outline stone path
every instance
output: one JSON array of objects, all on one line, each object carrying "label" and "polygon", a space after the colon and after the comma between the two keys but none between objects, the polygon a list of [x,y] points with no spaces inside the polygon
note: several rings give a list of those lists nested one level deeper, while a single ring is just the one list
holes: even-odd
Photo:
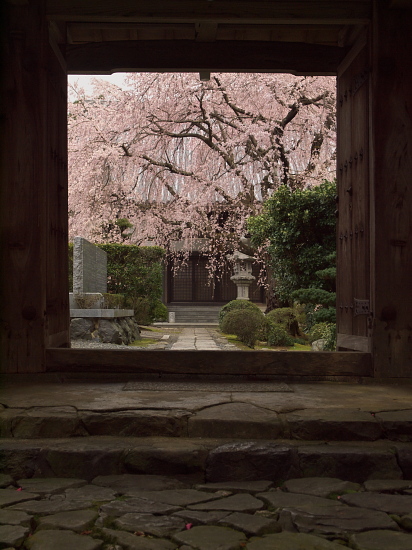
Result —
[{"label": "stone path", "polygon": [[[159,332],[141,329],[141,338],[146,339],[156,340],[156,342],[138,348],[142,350],[222,350],[230,351],[239,349],[237,346],[231,343],[218,332],[215,328],[197,327],[178,327],[165,329],[164,326]],[[132,351],[136,350],[136,347],[130,346],[97,342],[90,340],[72,340],[71,347],[75,349],[83,348],[106,349],[119,349]]]},{"label": "stone path", "polygon": [[152,475],[124,475],[97,476],[91,483],[81,479],[55,478],[35,478],[15,480],[6,475],[0,475],[0,547],[11,549],[25,548],[31,550],[149,550],[338,550],[347,547],[357,550],[412,550],[412,480],[369,480],[362,484],[331,478],[309,478],[291,479],[278,488],[272,481],[227,482],[191,485],[184,479]]},{"label": "stone path", "polygon": [[215,329],[191,327],[183,327],[175,342],[168,346],[167,349],[176,350],[222,350],[239,349],[232,344],[228,343],[226,339],[219,337],[218,333]]}]

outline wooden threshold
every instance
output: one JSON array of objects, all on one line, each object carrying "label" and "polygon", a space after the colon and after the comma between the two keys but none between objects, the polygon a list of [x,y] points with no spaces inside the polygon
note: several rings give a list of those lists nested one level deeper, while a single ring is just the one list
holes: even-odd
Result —
[{"label": "wooden threshold", "polygon": [[358,352],[308,352],[238,351],[170,351],[158,350],[148,351],[71,349],[65,348],[46,349],[46,371],[51,372],[96,372],[156,374],[220,375],[314,377],[318,379],[334,377],[373,377],[372,358],[370,354]]}]

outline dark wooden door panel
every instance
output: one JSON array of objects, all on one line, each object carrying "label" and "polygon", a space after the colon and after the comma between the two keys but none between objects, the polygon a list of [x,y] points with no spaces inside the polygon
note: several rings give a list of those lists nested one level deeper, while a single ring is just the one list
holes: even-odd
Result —
[{"label": "dark wooden door panel", "polygon": [[369,199],[369,79],[368,48],[366,44],[346,68],[338,74],[338,149],[337,153],[338,165],[337,175],[338,189],[337,259],[337,303],[338,347],[352,349],[368,350],[368,304],[370,300],[370,241],[369,230],[370,224]]}]

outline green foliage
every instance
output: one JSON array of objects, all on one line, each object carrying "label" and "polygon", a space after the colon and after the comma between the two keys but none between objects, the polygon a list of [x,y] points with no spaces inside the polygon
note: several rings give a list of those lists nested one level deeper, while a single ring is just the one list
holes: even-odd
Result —
[{"label": "green foliage", "polygon": [[[281,186],[265,204],[263,214],[248,219],[248,228],[252,236],[252,244],[259,246],[267,246],[274,278],[276,282],[276,294],[281,302],[290,302],[292,291],[301,288],[308,288],[312,286],[315,273],[331,266],[329,257],[335,250],[336,219],[334,215],[335,207],[336,183],[324,181],[321,185],[309,189],[293,191],[285,186]],[[332,290],[326,281],[320,280],[320,286],[326,290]]]},{"label": "green foliage", "polygon": [[224,333],[231,334],[235,334],[239,340],[251,348],[254,348],[255,343],[262,329],[265,319],[263,313],[258,309],[247,308],[247,312],[243,309],[234,309],[226,313],[221,323],[221,329]]},{"label": "green foliage", "polygon": [[309,288],[305,289],[300,289],[292,292],[292,298],[296,300],[301,303],[315,305],[334,306],[336,302],[336,294],[333,292],[329,292],[325,290],[317,288]]},{"label": "green foliage", "polygon": [[287,330],[283,325],[276,322],[272,319],[267,317],[265,321],[266,338],[268,345],[275,346],[294,346],[294,340],[290,335]]},{"label": "green foliage", "polygon": [[219,328],[223,331],[222,324],[224,319],[226,315],[230,312],[237,310],[245,310],[245,309],[253,311],[257,311],[260,313],[262,313],[257,305],[252,302],[248,300],[238,299],[229,302],[222,307],[219,313]]},{"label": "green foliage", "polygon": [[322,308],[314,311],[312,315],[314,323],[326,322],[331,323],[336,323],[336,308],[332,307],[328,307],[330,308]]},{"label": "green foliage", "polygon": [[133,297],[129,297],[129,302],[130,306],[134,309],[135,318],[138,324],[145,326],[149,325],[153,322],[153,318],[151,310],[151,304],[149,298],[135,296]]},{"label": "green foliage", "polygon": [[155,303],[153,310],[153,317],[155,321],[159,321],[159,322],[163,321],[167,321],[168,317],[168,310],[166,306],[159,300]]},{"label": "green foliage", "polygon": [[103,293],[104,303],[104,307],[108,309],[123,309],[125,306],[125,299],[124,295],[120,294],[117,294]]},{"label": "green foliage", "polygon": [[292,308],[277,308],[267,313],[266,318],[272,321],[276,324],[282,327],[289,335],[294,336],[298,336],[300,333],[298,321],[296,316]]},{"label": "green foliage", "polygon": [[[317,271],[315,274],[318,280],[318,285],[322,280],[326,289],[312,287],[305,289],[300,289],[292,292],[292,297],[306,307],[306,330],[310,330],[313,325],[321,322],[336,323],[336,294],[335,292],[336,266],[330,266],[322,270]],[[336,252],[327,256],[326,260],[332,263],[336,261]],[[315,278],[312,285],[317,283]]]},{"label": "green foliage", "polygon": [[124,294],[126,301],[126,305],[135,309],[135,317],[140,324],[150,324],[154,319],[154,310],[162,294],[162,259],[164,255],[164,250],[158,247],[139,247],[134,245],[114,244],[99,244],[98,246],[107,252],[108,288],[109,293]]},{"label": "green foliage", "polygon": [[133,228],[133,224],[126,218],[119,218],[115,220],[114,224],[117,225],[120,230],[121,235],[124,240],[128,239],[132,234],[132,232],[126,233],[127,228],[128,229]]},{"label": "green foliage", "polygon": [[314,324],[309,333],[309,340],[311,343],[317,340],[321,339],[325,339],[325,345],[324,349],[327,351],[334,351],[336,348],[336,324],[328,322],[321,322],[321,323]]},{"label": "green foliage", "polygon": [[316,276],[325,281],[331,281],[334,283],[336,279],[336,268],[334,265],[333,267],[329,267],[322,270],[316,271],[315,274]]},{"label": "green foliage", "polygon": [[133,226],[127,218],[120,218],[116,220],[115,223],[119,228],[121,232],[129,228],[132,228]]}]

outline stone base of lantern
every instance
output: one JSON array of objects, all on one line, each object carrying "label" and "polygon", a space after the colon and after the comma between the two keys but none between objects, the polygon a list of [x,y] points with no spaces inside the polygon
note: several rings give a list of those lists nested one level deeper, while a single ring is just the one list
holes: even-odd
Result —
[{"label": "stone base of lantern", "polygon": [[250,300],[249,295],[249,288],[255,279],[255,277],[253,276],[240,277],[235,275],[230,278],[236,284],[237,288],[237,295],[236,299]]}]

